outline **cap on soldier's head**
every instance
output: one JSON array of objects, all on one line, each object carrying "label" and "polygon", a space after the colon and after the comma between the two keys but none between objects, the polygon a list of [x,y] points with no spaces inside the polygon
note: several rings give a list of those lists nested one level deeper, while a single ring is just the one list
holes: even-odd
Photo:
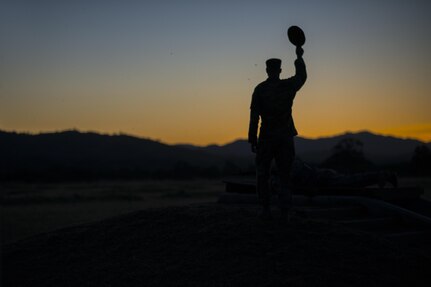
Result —
[{"label": "cap on soldier's head", "polygon": [[266,68],[271,70],[280,69],[281,69],[281,60],[276,58],[271,58],[266,61]]}]

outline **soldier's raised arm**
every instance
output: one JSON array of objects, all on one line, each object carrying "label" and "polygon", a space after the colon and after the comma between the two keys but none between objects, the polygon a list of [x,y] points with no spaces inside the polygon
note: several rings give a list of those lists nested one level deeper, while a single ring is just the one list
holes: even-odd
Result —
[{"label": "soldier's raised arm", "polygon": [[297,91],[303,86],[307,78],[307,75],[305,63],[302,56],[303,56],[304,51],[301,47],[297,47],[296,50],[297,58],[294,63],[295,65],[295,74],[292,78],[295,89]]}]

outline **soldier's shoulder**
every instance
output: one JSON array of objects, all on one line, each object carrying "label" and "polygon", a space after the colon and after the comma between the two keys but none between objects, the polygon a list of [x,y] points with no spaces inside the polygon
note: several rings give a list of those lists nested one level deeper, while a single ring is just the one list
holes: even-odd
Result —
[{"label": "soldier's shoulder", "polygon": [[281,80],[281,84],[286,85],[291,84],[293,79],[293,77],[288,77],[290,78],[283,79]]},{"label": "soldier's shoulder", "polygon": [[267,84],[267,81],[264,81],[260,83],[255,87],[255,90],[260,90],[264,89]]},{"label": "soldier's shoulder", "polygon": [[282,79],[280,82],[280,86],[286,88],[288,88],[294,85],[293,77],[288,77],[290,78]]},{"label": "soldier's shoulder", "polygon": [[267,81],[266,80],[261,82],[256,86],[256,88],[260,88],[265,86],[266,84],[267,86]]}]

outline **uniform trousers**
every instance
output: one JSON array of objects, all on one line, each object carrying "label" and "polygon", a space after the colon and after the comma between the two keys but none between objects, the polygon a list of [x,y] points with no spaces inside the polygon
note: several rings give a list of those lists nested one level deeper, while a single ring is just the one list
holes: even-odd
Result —
[{"label": "uniform trousers", "polygon": [[260,138],[257,145],[256,158],[257,195],[260,203],[264,208],[268,208],[270,204],[271,192],[269,181],[270,177],[271,164],[274,159],[280,176],[279,203],[279,207],[282,209],[290,209],[292,202],[292,194],[290,186],[290,177],[292,165],[295,155],[294,140],[293,136],[278,136],[280,137]]}]

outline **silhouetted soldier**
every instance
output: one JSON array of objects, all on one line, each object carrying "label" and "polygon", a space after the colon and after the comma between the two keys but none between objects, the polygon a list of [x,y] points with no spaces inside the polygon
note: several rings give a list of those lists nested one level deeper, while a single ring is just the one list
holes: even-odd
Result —
[{"label": "silhouetted soldier", "polygon": [[[289,188],[289,178],[292,164],[295,155],[294,142],[293,137],[297,135],[292,116],[292,105],[297,91],[302,87],[305,82],[307,77],[305,64],[302,57],[304,50],[300,47],[296,47],[297,58],[295,62],[296,73],[292,78],[280,80],[281,66],[281,59],[270,59],[266,61],[266,71],[268,75],[267,80],[257,85],[252,96],[248,140],[251,143],[252,151],[256,153],[257,193],[263,208],[261,216],[264,219],[271,219],[270,204],[270,192],[269,183],[271,163],[274,158],[280,175],[281,187],[279,195],[279,202],[282,216],[287,218],[291,203],[291,192]],[[257,134],[259,122],[259,116],[261,119],[261,124],[258,141]]]}]

